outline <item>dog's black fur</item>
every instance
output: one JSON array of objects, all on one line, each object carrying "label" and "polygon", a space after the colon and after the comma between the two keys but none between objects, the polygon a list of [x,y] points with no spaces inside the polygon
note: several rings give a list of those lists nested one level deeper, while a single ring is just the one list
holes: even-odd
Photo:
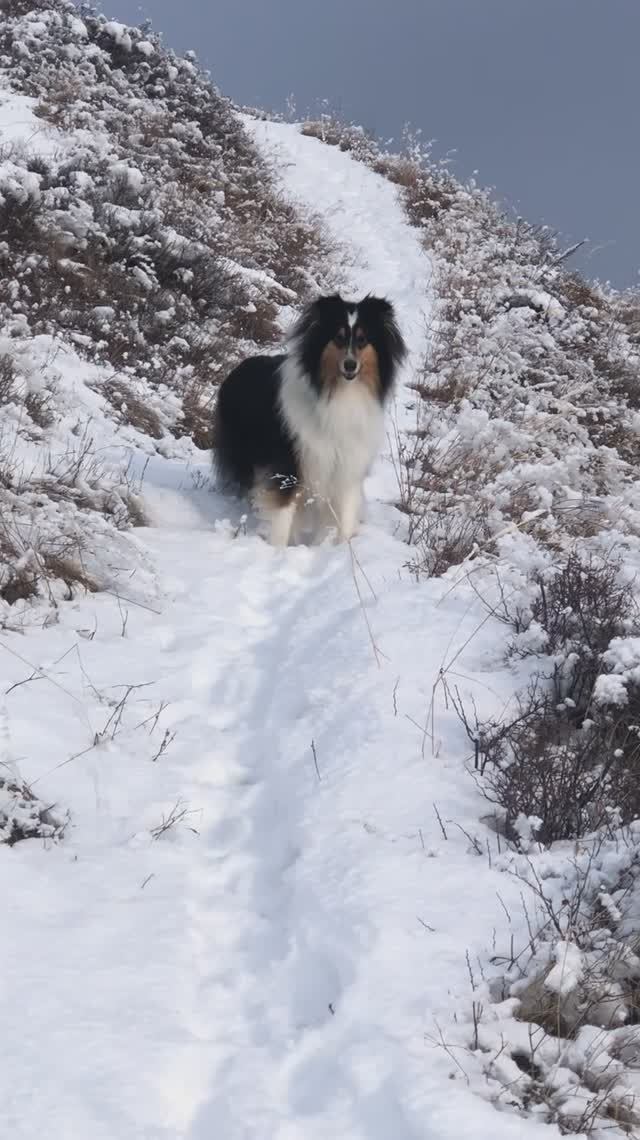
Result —
[{"label": "dog's black fur", "polygon": [[246,491],[253,489],[256,472],[263,470],[274,476],[279,475],[288,483],[297,482],[300,474],[292,436],[278,410],[278,397],[280,389],[280,367],[286,356],[254,356],[244,361],[232,371],[221,386],[216,407],[214,426],[215,465],[224,483]]}]

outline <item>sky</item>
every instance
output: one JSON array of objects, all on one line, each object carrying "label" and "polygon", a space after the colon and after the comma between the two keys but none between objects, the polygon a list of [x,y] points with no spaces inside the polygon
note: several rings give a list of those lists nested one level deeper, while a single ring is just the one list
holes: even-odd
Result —
[{"label": "sky", "polygon": [[586,237],[589,243],[573,262],[590,275],[622,287],[640,283],[640,0],[393,0],[323,0],[322,4],[294,0],[111,0],[102,9],[111,17],[135,24],[148,17],[167,44],[180,52],[192,48],[224,94],[244,104],[283,111],[292,95],[300,115],[319,110],[323,100],[343,117],[371,129],[384,138],[400,138],[404,123],[421,130],[424,139],[433,139],[435,155],[452,154],[452,171],[463,179],[473,175],[515,213],[558,230],[567,244]]}]

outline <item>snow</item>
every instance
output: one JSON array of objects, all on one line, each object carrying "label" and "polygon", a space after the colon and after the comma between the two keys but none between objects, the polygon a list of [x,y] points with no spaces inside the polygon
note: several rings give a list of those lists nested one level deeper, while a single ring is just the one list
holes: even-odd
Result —
[{"label": "snow", "polygon": [[105,24],[104,29],[105,33],[114,39],[116,44],[128,52],[132,50],[132,39],[126,26],[116,21],[110,21]]},{"label": "snow", "polygon": [[37,145],[38,152],[42,154],[54,154],[59,144],[54,132],[32,112],[37,100],[12,92],[6,91],[0,88],[0,138],[4,152],[5,147],[9,148],[9,158],[13,145],[30,146]]},{"label": "snow", "polygon": [[[469,586],[413,581],[404,571],[407,549],[395,536],[394,474],[385,456],[367,485],[371,518],[353,545],[275,552],[234,516],[235,507],[198,486],[207,471],[155,454],[142,484],[153,526],[135,531],[116,593],[77,598],[57,611],[56,624],[2,637],[0,662],[12,761],[37,795],[71,814],[63,842],[47,848],[32,840],[1,851],[4,896],[12,899],[11,939],[2,944],[4,1035],[12,1042],[3,1104],[7,1131],[18,1140],[43,1133],[100,1139],[146,1137],[388,1138],[458,1137],[473,1115],[477,1130],[506,1137],[520,1135],[520,1123],[476,1099],[446,1052],[432,1042],[472,1007],[465,956],[483,954],[502,913],[497,888],[516,905],[517,891],[472,848],[482,804],[463,767],[469,746],[441,687],[447,667],[504,696],[513,684],[500,656],[506,633],[485,617]],[[321,216],[341,254],[336,273],[353,295],[382,290],[393,300],[412,351],[405,378],[420,360],[430,265],[391,185],[348,157],[284,125],[254,123],[253,134],[285,172],[285,191]],[[90,369],[65,348],[55,355],[63,392],[91,403]],[[112,426],[99,445],[112,455],[120,439],[135,470],[148,460],[139,436]]]},{"label": "snow", "polygon": [[[108,592],[77,596],[62,606],[14,612],[0,639],[3,765],[64,823],[64,837],[0,847],[0,887],[11,902],[10,936],[0,941],[4,1036],[3,1130],[15,1140],[50,1134],[71,1140],[210,1140],[456,1140],[466,1134],[503,1140],[558,1136],[557,1126],[511,1112],[498,1093],[523,1076],[503,1043],[527,1042],[527,1025],[513,1021],[514,998],[493,1009],[473,1039],[483,965],[528,941],[524,887],[484,817],[489,811],[471,776],[472,749],[450,699],[456,689],[495,716],[503,715],[527,671],[506,655],[510,631],[486,610],[492,576],[483,570],[417,580],[407,570],[391,448],[395,430],[412,422],[410,383],[424,356],[433,268],[392,184],[344,153],[283,124],[244,120],[282,178],[284,193],[320,218],[334,246],[334,283],[354,297],[381,291],[393,301],[410,349],[384,452],[366,486],[368,517],[353,544],[271,550],[255,532],[253,519],[208,486],[208,463],[168,433],[155,448],[134,428],[108,419],[98,385],[115,375],[48,337],[34,338],[20,362],[24,381],[55,374],[59,453],[76,424],[90,424],[103,462],[140,477],[149,525],[117,537]],[[562,995],[579,988],[581,952],[568,940],[544,949],[547,987]],[[528,536],[503,535],[513,579],[544,557]],[[478,446],[490,446],[513,425],[475,415],[459,421]],[[608,916],[619,913],[613,884],[624,855],[613,848],[603,856],[601,895]],[[574,1110],[577,1076],[550,1052],[561,1111]],[[19,140],[32,103],[1,95],[8,137]],[[622,686],[638,646],[623,645],[611,665]],[[535,852],[539,819],[521,817],[522,844]],[[124,26],[111,22],[104,30],[126,51],[132,42]],[[170,396],[160,391],[152,409],[170,423]],[[38,441],[23,441],[20,462],[35,462]],[[540,629],[522,636],[521,645],[541,647]],[[121,171],[136,190],[138,171],[125,164]],[[27,822],[35,811],[29,798],[18,806]],[[601,998],[611,1018],[613,987]],[[107,528],[93,536],[101,555]],[[109,297],[96,315],[110,320]]]},{"label": "snow", "polygon": [[566,995],[572,993],[578,986],[583,977],[584,969],[581,951],[574,943],[561,941],[555,945],[555,955],[556,963],[547,976],[545,984],[548,989],[560,995]]},{"label": "snow", "polygon": [[113,178],[122,180],[134,193],[139,194],[142,192],[144,185],[144,176],[140,170],[123,162],[118,162],[110,165],[108,169],[109,173]]},{"label": "snow", "polygon": [[24,170],[24,168],[6,159],[0,162],[0,205],[5,205],[7,201],[15,201],[19,203],[25,203],[29,201],[38,201],[40,194],[40,179],[38,175]]},{"label": "snow", "polygon": [[603,656],[604,663],[612,672],[603,674],[597,678],[594,690],[594,700],[599,705],[626,706],[629,702],[629,688],[640,686],[640,637],[613,637]]}]

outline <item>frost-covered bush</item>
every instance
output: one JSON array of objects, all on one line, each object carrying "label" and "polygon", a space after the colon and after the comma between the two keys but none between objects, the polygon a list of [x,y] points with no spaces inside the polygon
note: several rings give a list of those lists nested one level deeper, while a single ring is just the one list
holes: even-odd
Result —
[{"label": "frost-covered bush", "polygon": [[65,816],[51,805],[47,805],[40,800],[26,784],[5,774],[0,774],[0,844],[11,846],[24,839],[38,839],[54,841],[62,836],[67,822]]},{"label": "frost-covered bush", "polygon": [[8,147],[0,157],[0,313],[24,316],[31,332],[63,333],[94,361],[107,361],[122,374],[124,383],[169,387],[188,403],[188,412],[176,414],[173,431],[191,433],[200,445],[209,444],[205,424],[215,382],[247,348],[271,343],[280,336],[279,309],[296,303],[314,286],[321,242],[312,222],[302,219],[278,195],[269,171],[246,133],[234,107],[213,88],[190,54],[182,58],[169,51],[145,28],[130,28],[61,0],[30,5],[8,3],[0,29],[0,71],[16,93],[34,98],[44,134],[51,123],[60,131],[55,146]]},{"label": "frost-covered bush", "polygon": [[619,557],[574,551],[563,564],[532,575],[533,596],[526,613],[520,610],[510,616],[517,628],[512,651],[519,655],[535,655],[537,664],[531,683],[519,694],[513,714],[502,719],[470,722],[461,702],[457,707],[478,753],[482,791],[498,808],[508,835],[518,842],[522,820],[535,820],[535,840],[546,845],[560,839],[575,839],[609,825],[613,817],[625,823],[640,817],[640,614],[633,589]]},{"label": "frost-covered bush", "polygon": [[640,414],[638,410],[640,356],[624,316],[630,301],[567,272],[563,256],[549,232],[505,218],[484,193],[460,187],[448,207],[426,225],[425,238],[434,255],[437,275],[437,297],[424,375],[416,385],[417,441],[404,441],[404,459],[414,515],[413,540],[421,550],[415,564],[432,573],[442,538],[442,512],[447,511],[448,526],[459,527],[468,517],[478,521],[464,554],[489,548],[492,538],[511,526],[523,527],[547,548],[567,549],[575,538],[615,527],[636,534],[640,529],[638,466],[640,458]]},{"label": "frost-covered bush", "polygon": [[640,1125],[640,1030],[637,1025],[640,1006],[640,899],[638,873],[640,866],[640,832],[638,824],[619,829],[613,820],[609,832],[580,845],[569,860],[551,862],[546,853],[513,858],[507,866],[521,881],[527,914],[528,944],[517,951],[495,955],[487,983],[487,1001],[474,1025],[473,1044],[483,1080],[478,1090],[499,1109],[557,1124],[561,1133],[616,1137],[637,1136]]},{"label": "frost-covered bush", "polygon": [[210,447],[210,411],[217,383],[239,356],[275,342],[297,304],[319,285],[324,249],[313,219],[303,218],[278,194],[273,176],[246,133],[237,110],[212,85],[191,54],[178,58],[147,27],[131,28],[63,0],[4,0],[0,21],[0,100],[11,130],[0,150],[0,608],[38,596],[67,597],[77,589],[117,588],[117,577],[137,569],[135,582],[142,581],[138,555],[123,533],[144,518],[136,474],[128,470],[129,449],[188,459],[191,447]]},{"label": "frost-covered bush", "polygon": [[398,437],[399,508],[406,514],[408,540],[418,548],[411,564],[416,573],[438,574],[480,552],[492,551],[496,538],[517,525],[545,548],[569,550],[576,537],[618,528],[623,532],[640,534],[640,293],[621,293],[589,282],[566,267],[572,250],[562,250],[550,230],[507,217],[484,190],[462,184],[431,158],[429,146],[407,132],[400,153],[390,153],[365,131],[325,114],[303,125],[303,132],[344,150],[398,184],[410,220],[420,228],[434,267],[428,356],[415,385],[414,428]]}]

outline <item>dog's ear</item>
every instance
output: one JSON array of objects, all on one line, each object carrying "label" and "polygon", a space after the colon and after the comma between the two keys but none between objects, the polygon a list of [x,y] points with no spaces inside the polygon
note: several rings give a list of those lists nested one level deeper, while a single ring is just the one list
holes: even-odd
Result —
[{"label": "dog's ear", "polygon": [[386,340],[390,354],[395,364],[401,364],[407,353],[407,347],[397,322],[394,307],[388,299],[368,295],[358,308],[366,308],[379,320],[384,330]]},{"label": "dog's ear", "polygon": [[320,296],[307,305],[294,325],[291,335],[293,339],[302,339],[310,332],[312,328],[326,321],[328,317],[332,316],[339,312],[344,303],[338,293],[330,296]]}]

